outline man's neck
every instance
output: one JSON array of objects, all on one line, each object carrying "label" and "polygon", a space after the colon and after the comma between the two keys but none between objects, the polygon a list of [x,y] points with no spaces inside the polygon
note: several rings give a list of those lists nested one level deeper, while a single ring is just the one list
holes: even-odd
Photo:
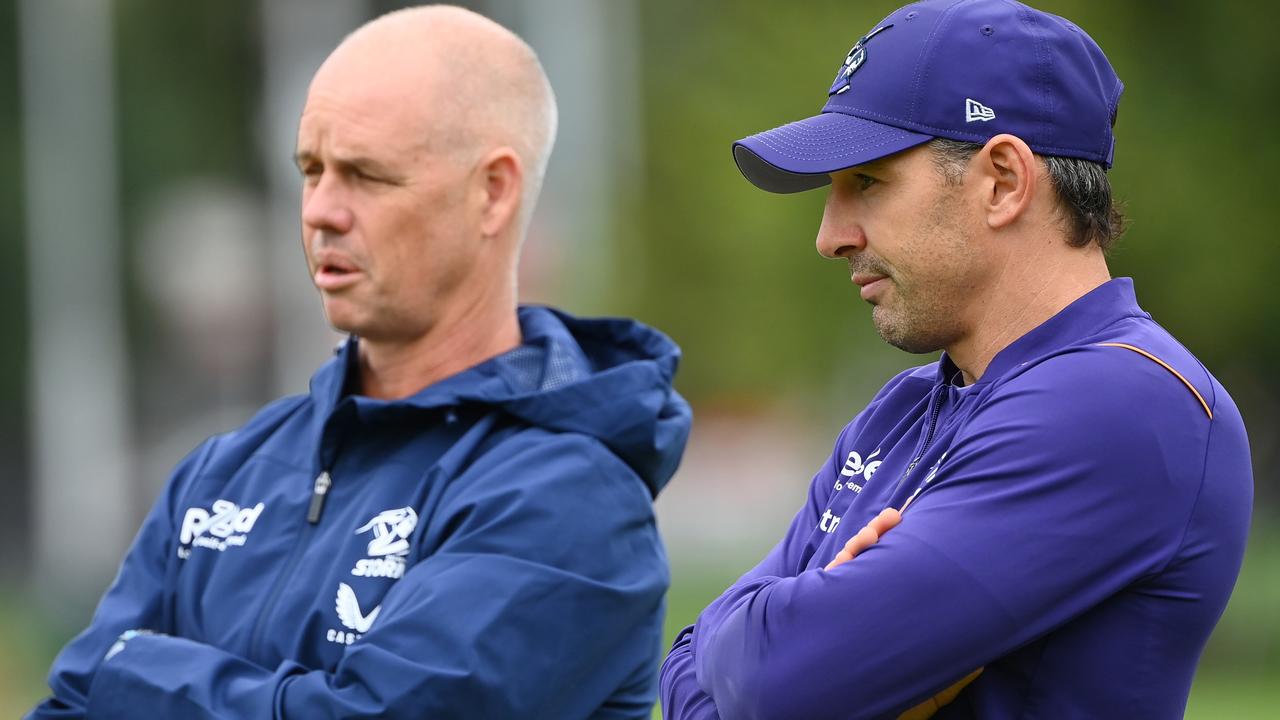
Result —
[{"label": "man's neck", "polygon": [[988,293],[971,304],[977,314],[970,324],[972,331],[946,348],[948,355],[961,371],[966,385],[977,382],[999,352],[1064,309],[1073,302],[1111,279],[1101,251],[1088,251],[1089,255],[1081,256],[1056,254],[1047,260],[1042,258],[1002,275],[1006,282],[996,284]]},{"label": "man's neck", "polygon": [[439,381],[517,347],[522,340],[514,302],[504,304],[484,303],[474,304],[455,316],[443,318],[424,334],[409,340],[377,341],[361,338],[359,345],[360,394],[379,399],[398,399],[410,396]]}]

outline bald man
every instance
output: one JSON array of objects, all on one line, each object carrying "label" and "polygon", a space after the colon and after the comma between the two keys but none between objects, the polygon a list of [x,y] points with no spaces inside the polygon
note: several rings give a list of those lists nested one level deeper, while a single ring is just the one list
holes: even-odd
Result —
[{"label": "bald man", "polygon": [[506,29],[460,8],[435,6],[391,13],[357,30],[325,61],[312,82],[299,127],[296,160],[303,180],[300,240],[328,322],[351,336],[312,379],[310,394],[273,402],[240,429],[208,440],[179,465],[145,523],[87,630],[63,649],[50,674],[51,696],[28,717],[281,718],[648,718],[655,694],[667,569],[650,502],[676,468],[690,425],[689,408],[670,386],[680,351],[666,337],[633,321],[580,319],[546,308],[516,306],[517,258],[553,141],[557,116],[550,86],[532,50]]}]

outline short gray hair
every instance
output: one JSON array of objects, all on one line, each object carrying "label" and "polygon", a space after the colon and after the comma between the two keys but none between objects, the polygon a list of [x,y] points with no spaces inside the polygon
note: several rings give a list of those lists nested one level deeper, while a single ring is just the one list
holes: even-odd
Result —
[{"label": "short gray hair", "polygon": [[[1069,224],[1068,243],[1074,247],[1083,247],[1094,241],[1105,252],[1113,247],[1125,230],[1126,221],[1119,203],[1114,199],[1105,167],[1099,163],[1083,159],[1050,155],[1036,155],[1044,161],[1059,202],[1059,207]],[[958,184],[965,173],[967,164],[975,154],[983,148],[982,144],[937,138],[929,143],[936,166],[948,184]]]}]

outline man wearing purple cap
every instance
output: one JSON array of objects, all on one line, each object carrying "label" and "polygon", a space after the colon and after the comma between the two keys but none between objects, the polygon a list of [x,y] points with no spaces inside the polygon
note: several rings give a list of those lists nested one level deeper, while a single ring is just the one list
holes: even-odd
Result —
[{"label": "man wearing purple cap", "polygon": [[816,246],[824,257],[845,260],[882,338],[909,353],[944,351],[939,361],[900,373],[844,428],[781,543],[679,634],[662,669],[661,698],[666,718],[1182,717],[1198,658],[1231,593],[1242,559],[1252,503],[1251,465],[1243,421],[1227,392],[1189,352],[1139,308],[1130,278],[1111,279],[1104,255],[1122,231],[1108,183],[1121,82],[1094,40],[1070,22],[1008,0],[936,0],[903,7],[867,32],[844,58],[821,114],[735,142],[734,158],[746,178],[766,191],[788,193],[831,185]]}]

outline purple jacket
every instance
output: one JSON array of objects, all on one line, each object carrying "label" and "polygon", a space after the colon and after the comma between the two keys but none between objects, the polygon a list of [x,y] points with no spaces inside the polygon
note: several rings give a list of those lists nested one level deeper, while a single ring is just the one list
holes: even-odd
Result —
[{"label": "purple jacket", "polygon": [[[979,381],[966,389],[953,384],[959,372],[948,358],[895,376],[838,436],[833,453],[813,479],[807,498],[781,542],[679,635],[662,669],[660,694],[665,718],[892,718],[980,667],[986,670],[936,717],[1181,718],[1199,656],[1231,593],[1242,561],[1252,504],[1251,459],[1242,418],[1228,393],[1189,352],[1138,307],[1129,278],[1105,283],[1000,352]],[[900,524],[860,556],[830,572],[822,570],[852,535],[888,505],[899,509],[914,496]]]}]

